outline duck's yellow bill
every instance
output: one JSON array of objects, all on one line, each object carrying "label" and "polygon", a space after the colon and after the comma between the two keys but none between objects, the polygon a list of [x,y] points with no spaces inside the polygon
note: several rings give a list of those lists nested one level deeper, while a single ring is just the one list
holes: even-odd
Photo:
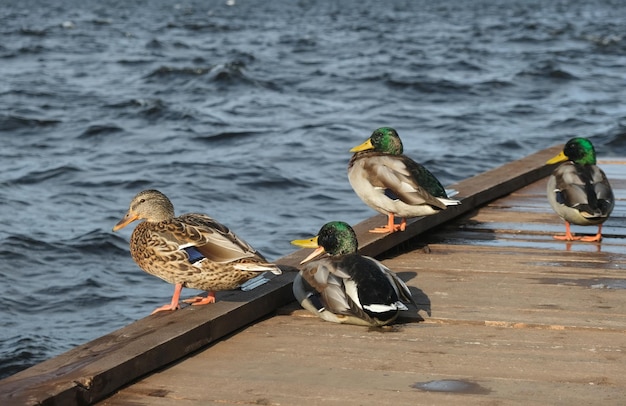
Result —
[{"label": "duck's yellow bill", "polygon": [[307,239],[295,240],[291,241],[291,244],[304,248],[318,248],[318,236],[316,236],[309,239]]},{"label": "duck's yellow bill", "polygon": [[558,155],[550,159],[545,163],[548,164],[553,164],[566,161],[569,159],[562,150]]},{"label": "duck's yellow bill", "polygon": [[363,143],[359,145],[352,148],[349,152],[357,152],[374,149],[374,147],[370,138]]},{"label": "duck's yellow bill", "polygon": [[291,241],[291,244],[304,248],[316,248],[313,252],[300,262],[301,265],[320,255],[325,252],[324,248],[318,245],[318,236],[309,239],[295,240]]}]

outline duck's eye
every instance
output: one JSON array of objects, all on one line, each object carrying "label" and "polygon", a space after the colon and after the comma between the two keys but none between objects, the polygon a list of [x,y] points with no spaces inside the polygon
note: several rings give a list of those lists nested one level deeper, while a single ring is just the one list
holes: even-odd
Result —
[{"label": "duck's eye", "polygon": [[138,202],[140,203],[144,203],[145,201],[145,199],[142,199]]}]

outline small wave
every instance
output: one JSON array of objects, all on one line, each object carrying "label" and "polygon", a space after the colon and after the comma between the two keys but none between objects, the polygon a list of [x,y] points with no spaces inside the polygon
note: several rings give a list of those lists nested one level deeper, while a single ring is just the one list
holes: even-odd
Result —
[{"label": "small wave", "polygon": [[246,82],[250,82],[250,81],[243,72],[243,68],[245,68],[245,64],[241,62],[233,62],[217,66],[211,73],[212,80],[217,82],[226,83],[239,82],[241,81]]},{"label": "small wave", "polygon": [[113,20],[109,18],[96,18],[90,21],[95,25],[103,26],[110,25],[113,23]]},{"label": "small wave", "polygon": [[483,66],[470,62],[466,60],[458,60],[448,65],[447,68],[454,71],[465,72],[470,71],[478,72],[486,70],[483,67]]},{"label": "small wave", "polygon": [[166,66],[161,66],[144,77],[149,78],[164,78],[182,76],[201,76],[206,74],[211,71],[212,67],[182,67],[182,68]]},{"label": "small wave", "polygon": [[499,151],[503,150],[508,151],[523,150],[524,148],[523,144],[519,142],[520,141],[513,139],[512,139],[496,143],[494,146],[494,150],[498,150]]},{"label": "small wave", "polygon": [[59,178],[69,176],[82,171],[80,169],[70,165],[63,165],[58,167],[49,169],[43,170],[32,171],[9,182],[15,184],[27,185],[41,183],[51,179]]},{"label": "small wave", "polygon": [[491,90],[496,90],[508,87],[515,86],[512,82],[501,80],[488,80],[474,85],[474,88],[480,91]]},{"label": "small wave", "polygon": [[[123,117],[132,114],[133,118],[139,115],[152,120],[157,119],[182,120],[193,120],[196,118],[187,110],[183,111],[173,110],[160,98],[153,99],[133,99],[117,103],[107,105],[107,107],[118,109],[138,108],[138,112],[126,112],[119,114]],[[120,131],[124,131],[122,128]]]},{"label": "small wave", "polygon": [[85,131],[78,136],[79,139],[89,139],[96,138],[102,136],[123,132],[124,130],[118,126],[112,125],[93,125],[88,127]]},{"label": "small wave", "polygon": [[572,129],[577,130],[591,124],[591,122],[583,120],[579,118],[570,117],[570,118],[558,120],[555,120],[549,123],[548,128],[563,129],[568,128]]},{"label": "small wave", "polygon": [[240,132],[232,131],[228,131],[226,132],[222,132],[206,136],[199,136],[192,139],[195,141],[210,143],[220,142],[229,141],[227,142],[238,140],[245,139],[259,135],[261,133],[254,131],[238,131]]},{"label": "small wave", "polygon": [[626,119],[622,119],[614,128],[610,129],[607,135],[602,138],[608,138],[604,143],[604,147],[614,156],[622,156],[626,155]]},{"label": "small wave", "polygon": [[299,35],[282,35],[279,40],[279,44],[284,45],[288,45],[293,47],[292,51],[296,53],[301,52],[306,52],[316,48],[318,45],[317,41],[311,37],[303,37]]},{"label": "small wave", "polygon": [[15,89],[11,89],[5,92],[0,93],[0,95],[9,95],[22,96],[40,98],[54,98],[58,96],[51,92],[42,91],[38,88],[35,89],[31,88],[17,88]]},{"label": "small wave", "polygon": [[54,245],[44,241],[28,236],[16,234],[9,236],[3,241],[2,246],[3,250],[0,251],[0,255],[5,255],[10,252],[19,253],[22,257],[24,252],[35,251],[39,251],[43,252],[56,249]]},{"label": "small wave", "polygon": [[531,116],[540,112],[536,105],[524,103],[519,103],[514,105],[508,110],[507,114],[514,116]]},{"label": "small wave", "polygon": [[409,88],[420,92],[427,93],[443,94],[444,93],[465,93],[471,90],[471,85],[460,83],[445,79],[435,80],[428,78],[421,80],[395,79],[388,78],[385,83],[390,87],[405,89]]},{"label": "small wave", "polygon": [[10,114],[8,115],[0,115],[0,131],[12,131],[25,128],[41,127],[52,126],[60,123],[60,120],[51,120],[31,118],[17,115]]},{"label": "small wave", "polygon": [[622,34],[610,34],[606,35],[588,35],[585,39],[599,46],[603,47],[607,47],[619,44],[623,41],[624,37]]},{"label": "small wave", "polygon": [[167,24],[167,29],[176,29],[187,30],[197,32],[227,32],[239,29],[231,24],[220,24],[212,22],[204,21],[199,21],[197,22],[189,22],[179,23],[171,22]]},{"label": "small wave", "polygon": [[114,108],[140,107],[149,107],[156,104],[163,104],[163,101],[160,99],[130,99],[122,102],[105,105],[107,106],[105,107]]},{"label": "small wave", "polygon": [[235,61],[208,67],[181,67],[161,66],[144,77],[149,80],[166,80],[170,81],[181,80],[185,80],[207,76],[209,81],[221,84],[236,84],[257,83],[244,74],[245,63],[240,61]]},{"label": "small wave", "polygon": [[153,39],[146,43],[145,47],[148,49],[160,49],[164,47],[164,45],[162,42],[157,39]]},{"label": "small wave", "polygon": [[154,182],[149,180],[141,179],[131,179],[125,180],[119,182],[115,181],[110,183],[111,186],[115,186],[119,189],[127,190],[135,193],[140,190],[146,189],[154,186]]},{"label": "small wave", "polygon": [[548,61],[543,61],[545,62],[540,62],[533,65],[529,68],[517,74],[517,75],[522,77],[526,76],[535,77],[542,77],[550,79],[571,80],[578,79],[575,75],[557,66],[554,62]]},{"label": "small wave", "polygon": [[277,174],[269,174],[266,172],[261,171],[257,172],[242,173],[237,178],[252,178],[255,180],[249,181],[236,182],[240,185],[254,190],[267,189],[277,189],[284,190],[292,188],[305,188],[309,185],[306,182]]},{"label": "small wave", "polygon": [[44,29],[20,28],[20,34],[26,36],[42,37],[46,35],[47,31]]},{"label": "small wave", "polygon": [[3,349],[7,349],[0,356],[0,379],[12,375],[44,360],[50,355],[50,347],[54,347],[53,342],[49,337],[40,335],[26,336],[31,334],[21,331],[20,334],[13,337],[9,337],[3,344]]},{"label": "small wave", "polygon": [[107,231],[106,232],[100,229],[96,229],[84,234],[76,236],[70,239],[61,241],[63,250],[75,250],[82,254],[87,254],[101,256],[125,254],[128,250],[128,245],[127,241],[117,235]]},{"label": "small wave", "polygon": [[117,63],[121,65],[130,65],[128,66],[137,65],[142,65],[151,63],[155,62],[151,59],[147,59],[143,58],[132,59],[124,58],[117,61]]},{"label": "small wave", "polygon": [[17,51],[17,55],[14,54],[10,56],[24,55],[28,55],[39,54],[43,53],[47,50],[44,46],[38,45],[30,45],[32,46],[28,46],[20,47]]}]

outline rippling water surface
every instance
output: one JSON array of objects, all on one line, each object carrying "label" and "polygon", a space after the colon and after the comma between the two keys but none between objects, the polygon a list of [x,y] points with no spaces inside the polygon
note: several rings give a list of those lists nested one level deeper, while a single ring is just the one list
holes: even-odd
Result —
[{"label": "rippling water surface", "polygon": [[354,224],[374,214],[352,193],[345,173],[350,148],[364,141],[377,126],[394,126],[402,136],[407,154],[427,165],[446,185],[579,135],[591,137],[601,157],[626,155],[626,105],[624,101],[626,54],[626,4],[619,0],[579,1],[416,0],[365,1],[249,0],[221,1],[3,1],[0,10],[0,133],[2,137],[0,183],[0,312],[4,327],[0,332],[0,376],[6,376],[136,320],[170,299],[173,287],[141,271],[130,259],[127,243],[132,227],[115,234],[110,229],[121,218],[136,191],[156,187],[171,197],[178,213],[201,210],[231,227],[272,260],[292,251],[289,240],[315,233],[325,221],[337,218]]}]

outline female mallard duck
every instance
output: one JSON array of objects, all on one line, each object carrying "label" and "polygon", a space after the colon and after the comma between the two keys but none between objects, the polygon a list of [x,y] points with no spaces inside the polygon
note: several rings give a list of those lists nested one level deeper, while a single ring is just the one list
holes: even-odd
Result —
[{"label": "female mallard duck", "polygon": [[145,190],[135,195],[126,214],[114,227],[112,231],[116,231],[136,220],[145,220],[137,225],[130,238],[130,250],[132,258],[144,271],[175,285],[175,290],[171,302],[157,309],[153,312],[179,309],[179,299],[183,287],[209,291],[206,298],[199,297],[186,301],[196,305],[206,304],[215,302],[215,291],[236,289],[249,280],[267,271],[280,275],[281,271],[276,265],[267,263],[264,257],[226,227],[208,216],[201,214],[185,214],[175,218],[173,205],[164,194],[156,190]]},{"label": "female mallard duck", "polygon": [[[335,221],[326,224],[321,228],[317,236],[307,240],[293,240],[292,244],[306,248],[317,248],[300,263],[305,264],[293,282],[293,291],[296,298],[305,309],[327,321],[369,326],[381,326],[393,322],[397,317],[400,310],[408,310],[401,300],[414,303],[408,287],[389,269],[373,258],[362,256],[357,253],[358,245],[355,232],[347,223]],[[326,252],[330,255],[314,261],[308,262]]]},{"label": "female mallard duck", "polygon": [[[546,162],[550,164],[566,161],[557,167],[548,179],[547,190],[548,201],[557,214],[565,221],[566,231],[565,236],[554,236],[555,239],[563,240],[600,241],[601,237],[602,225],[608,218],[614,208],[614,198],[612,190],[606,175],[596,164],[595,150],[591,142],[585,138],[573,138],[568,141],[560,154]],[[577,237],[570,232],[570,223],[578,225],[598,225],[598,231],[595,236]]]},{"label": "female mallard duck", "polygon": [[[458,200],[450,199],[444,188],[434,175],[424,167],[403,154],[403,145],[397,133],[393,128],[383,127],[374,131],[370,138],[362,144],[351,149],[355,153],[348,164],[348,175],[351,186],[359,197],[370,207],[379,212],[388,216],[388,225],[370,230],[375,233],[389,233],[405,230],[407,218],[429,215],[445,210],[447,206],[461,204]],[[394,216],[402,217],[401,224],[395,224]]]}]

